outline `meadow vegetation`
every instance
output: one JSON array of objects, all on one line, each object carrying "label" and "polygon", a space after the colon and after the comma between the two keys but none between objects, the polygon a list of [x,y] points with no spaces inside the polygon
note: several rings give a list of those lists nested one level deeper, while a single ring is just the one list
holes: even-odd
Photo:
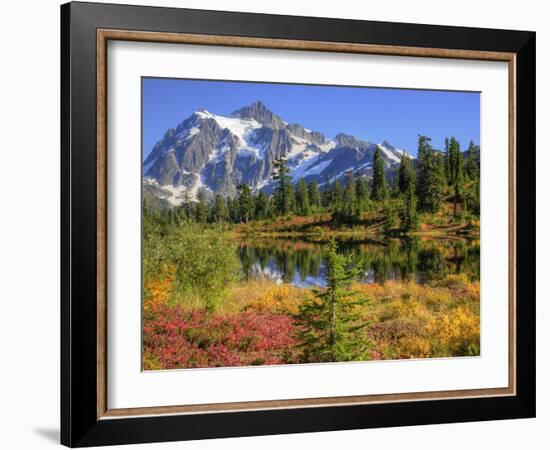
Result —
[{"label": "meadow vegetation", "polygon": [[[375,360],[479,355],[479,282],[465,273],[455,274],[449,273],[438,258],[434,259],[422,254],[408,258],[396,250],[403,260],[440,267],[441,275],[428,282],[419,283],[404,270],[402,280],[386,280],[383,276],[369,284],[357,282],[352,274],[358,265],[351,255],[343,256],[334,240],[330,247],[328,285],[324,288],[299,287],[286,282],[277,284],[271,280],[244,277],[238,257],[238,245],[230,230],[215,227],[207,229],[193,224],[166,227],[154,226],[146,220],[144,246],[143,345],[143,366],[145,370],[245,365],[284,364],[330,361]],[[432,246],[428,245],[423,251],[429,253]]]}]

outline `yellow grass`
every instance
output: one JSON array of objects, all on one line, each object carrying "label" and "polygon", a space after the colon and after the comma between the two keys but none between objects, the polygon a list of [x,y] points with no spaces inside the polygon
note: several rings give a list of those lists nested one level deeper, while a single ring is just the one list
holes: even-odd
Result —
[{"label": "yellow grass", "polygon": [[297,313],[300,304],[307,298],[313,296],[310,290],[296,287],[289,284],[276,284],[269,280],[253,280],[239,283],[230,289],[226,300],[221,307],[221,311],[229,313],[239,312],[251,309],[258,311],[270,311],[279,313],[292,314]]},{"label": "yellow grass", "polygon": [[[372,359],[393,359],[479,355],[480,328],[479,307],[479,282],[471,282],[464,274],[448,276],[437,282],[421,285],[411,281],[389,281],[384,284],[354,284],[351,289],[358,297],[369,300],[361,309],[360,315],[368,324],[365,330],[373,344]],[[314,295],[312,290],[293,286],[289,284],[276,284],[269,280],[240,281],[229,287],[225,298],[218,306],[217,313],[231,315],[246,311],[269,312],[292,315],[297,313],[302,302]],[[170,287],[173,277],[169,273],[160,280],[146,283],[147,296],[144,307],[169,303]],[[196,308],[195,301],[186,302],[189,308]],[[149,361],[153,366],[155,361]]]}]

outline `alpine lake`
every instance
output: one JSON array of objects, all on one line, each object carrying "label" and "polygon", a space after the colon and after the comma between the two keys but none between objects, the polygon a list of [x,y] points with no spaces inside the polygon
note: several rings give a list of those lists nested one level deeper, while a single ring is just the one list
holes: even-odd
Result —
[{"label": "alpine lake", "polygon": [[[429,237],[374,238],[355,236],[335,236],[339,251],[346,256],[349,264],[357,269],[357,282],[366,284],[377,283],[382,284],[388,280],[407,281],[412,280],[419,284],[423,284],[439,280],[450,274],[465,274],[470,281],[479,281],[480,267],[480,251],[479,238],[465,237]],[[237,250],[244,280],[263,279],[272,280],[275,284],[288,283],[298,287],[311,288],[321,288],[326,287],[328,239],[316,236],[291,237],[239,238]]]}]

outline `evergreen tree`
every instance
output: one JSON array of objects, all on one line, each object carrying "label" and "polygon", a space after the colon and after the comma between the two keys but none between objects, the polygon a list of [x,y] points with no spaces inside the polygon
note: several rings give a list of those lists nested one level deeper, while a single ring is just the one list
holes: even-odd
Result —
[{"label": "evergreen tree", "polygon": [[404,154],[400,162],[398,176],[399,191],[403,194],[407,193],[411,185],[415,188],[416,184],[416,174],[414,170],[412,162],[408,155]]},{"label": "evergreen tree", "polygon": [[431,138],[424,136],[419,136],[419,142],[417,160],[417,179],[416,190],[420,209],[424,211],[435,212],[439,209],[443,198],[446,183],[445,168],[445,163],[442,153],[434,151],[430,144]]},{"label": "evergreen tree", "polygon": [[249,220],[254,219],[255,203],[250,189],[248,185],[243,184],[238,187],[238,197],[237,199],[239,215],[239,221],[248,223]]},{"label": "evergreen tree", "polygon": [[400,193],[399,186],[399,168],[392,170],[391,176],[389,180],[388,179],[389,191],[389,195],[393,198],[398,198]]},{"label": "evergreen tree", "polygon": [[181,206],[176,206],[174,209],[175,219],[176,223],[178,226],[187,221],[187,218],[183,209]]},{"label": "evergreen tree", "polygon": [[171,224],[175,223],[174,222],[174,210],[171,208],[169,208],[167,212],[168,219],[168,223]]},{"label": "evergreen tree", "polygon": [[146,198],[143,198],[142,205],[142,212],[144,219],[149,218],[147,217],[151,216],[151,213],[148,202]]},{"label": "evergreen tree", "polygon": [[236,222],[238,221],[238,217],[236,217],[234,204],[235,200],[230,197],[227,197],[226,202],[226,206],[228,215],[228,219],[232,222]]},{"label": "evergreen tree", "polygon": [[292,177],[289,175],[290,171],[288,164],[285,158],[281,156],[281,157],[273,161],[273,171],[272,178],[278,181],[278,185],[275,191],[274,199],[277,212],[282,215],[287,215],[293,210],[294,202],[294,194],[293,190]]},{"label": "evergreen tree", "polygon": [[228,220],[229,216],[227,207],[226,202],[223,196],[219,194],[217,194],[214,201],[212,213],[212,220],[215,222],[224,222]]},{"label": "evergreen tree", "polygon": [[358,316],[356,305],[365,304],[365,300],[357,300],[355,293],[349,289],[357,274],[355,266],[351,267],[347,259],[338,253],[336,241],[332,239],[327,258],[327,286],[325,290],[316,290],[314,299],[303,302],[295,318],[298,325],[298,337],[301,343],[302,351],[302,358],[304,362],[318,362],[353,361],[369,359],[370,343],[362,329],[369,324]]},{"label": "evergreen tree", "polygon": [[340,180],[336,179],[333,184],[332,190],[331,205],[330,203],[331,210],[334,214],[339,215],[343,210],[343,201],[344,191]]},{"label": "evergreen tree", "polygon": [[448,156],[448,164],[449,170],[448,182],[453,192],[453,216],[457,218],[457,204],[461,197],[464,182],[463,163],[463,158],[458,141],[453,137],[451,137],[449,145]]},{"label": "evergreen tree", "polygon": [[359,216],[366,210],[368,202],[369,196],[369,192],[368,185],[366,180],[364,176],[359,176],[355,181],[355,188],[356,204],[355,208],[357,217]]},{"label": "evergreen tree", "polygon": [[449,184],[450,185],[451,170],[450,161],[451,163],[450,152],[450,140],[446,136],[445,141],[444,161],[445,165],[445,173],[448,185]]},{"label": "evergreen tree", "polygon": [[304,179],[300,178],[296,185],[295,199],[296,205],[296,211],[298,215],[305,216],[309,215],[310,208],[309,203],[308,188],[306,183]]},{"label": "evergreen tree", "polygon": [[446,187],[445,164],[443,154],[440,152],[432,152],[432,162],[433,170],[430,171],[430,188],[429,193],[433,206],[433,211],[438,211],[443,200]]},{"label": "evergreen tree", "polygon": [[467,153],[467,157],[465,163],[465,172],[469,180],[474,181],[479,180],[480,174],[480,151],[479,146],[477,146],[471,141],[468,148]]},{"label": "evergreen tree", "polygon": [[381,151],[378,145],[374,153],[373,162],[373,170],[372,191],[371,196],[373,200],[379,201],[384,200],[387,196],[387,190],[386,185],[385,172],[383,160],[381,155]]},{"label": "evergreen tree", "polygon": [[384,226],[386,232],[396,228],[399,226],[399,220],[400,200],[396,199],[387,198],[384,202],[384,216],[386,220]]},{"label": "evergreen tree", "polygon": [[187,190],[186,189],[178,198],[182,200],[180,206],[182,210],[184,218],[189,221],[190,220],[195,220],[195,214],[193,206],[193,203],[191,202],[189,194]]},{"label": "evergreen tree", "polygon": [[260,190],[255,200],[255,218],[260,220],[264,220],[270,217],[270,205],[269,198],[264,192]]},{"label": "evergreen tree", "polygon": [[428,200],[426,197],[426,193],[428,192],[429,174],[430,167],[433,151],[430,144],[431,138],[425,136],[419,135],[418,138],[417,167],[417,195],[420,201],[420,205],[421,209],[425,210],[429,209]]},{"label": "evergreen tree", "polygon": [[465,198],[464,200],[465,204],[465,208],[469,213],[474,215],[479,216],[480,212],[480,183],[478,179],[471,184],[465,192]]},{"label": "evergreen tree", "polygon": [[413,183],[410,183],[406,192],[404,196],[404,203],[402,213],[402,226],[406,231],[410,231],[416,229],[418,225],[417,206],[416,195],[414,185]]},{"label": "evergreen tree", "polygon": [[198,192],[197,196],[198,202],[195,209],[195,218],[198,223],[206,223],[208,219],[208,215],[209,209],[207,199],[207,193],[205,189],[201,188]]},{"label": "evergreen tree", "polygon": [[346,174],[346,185],[344,190],[343,201],[343,216],[347,219],[354,217],[356,213],[356,200],[355,183],[354,183],[352,171],[348,171]]},{"label": "evergreen tree", "polygon": [[308,185],[308,193],[309,203],[314,212],[318,212],[321,207],[321,195],[319,191],[318,185],[316,180],[312,180]]},{"label": "evergreen tree", "polygon": [[323,184],[323,188],[321,197],[322,205],[325,209],[325,210],[329,210],[331,209],[332,201],[332,188],[329,177],[325,175],[325,181]]}]

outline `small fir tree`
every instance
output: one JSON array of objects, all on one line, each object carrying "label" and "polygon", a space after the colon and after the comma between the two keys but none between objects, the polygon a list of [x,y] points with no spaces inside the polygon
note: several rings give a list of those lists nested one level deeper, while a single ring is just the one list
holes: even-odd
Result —
[{"label": "small fir tree", "polygon": [[314,299],[306,301],[302,304],[298,313],[295,317],[298,326],[297,333],[304,362],[317,362],[354,361],[370,359],[370,342],[361,331],[368,323],[362,320],[358,311],[358,307],[365,304],[367,300],[361,299],[349,288],[358,273],[355,266],[350,267],[348,259],[338,253],[336,241],[332,240],[330,244],[327,260],[327,289],[316,291]]}]

